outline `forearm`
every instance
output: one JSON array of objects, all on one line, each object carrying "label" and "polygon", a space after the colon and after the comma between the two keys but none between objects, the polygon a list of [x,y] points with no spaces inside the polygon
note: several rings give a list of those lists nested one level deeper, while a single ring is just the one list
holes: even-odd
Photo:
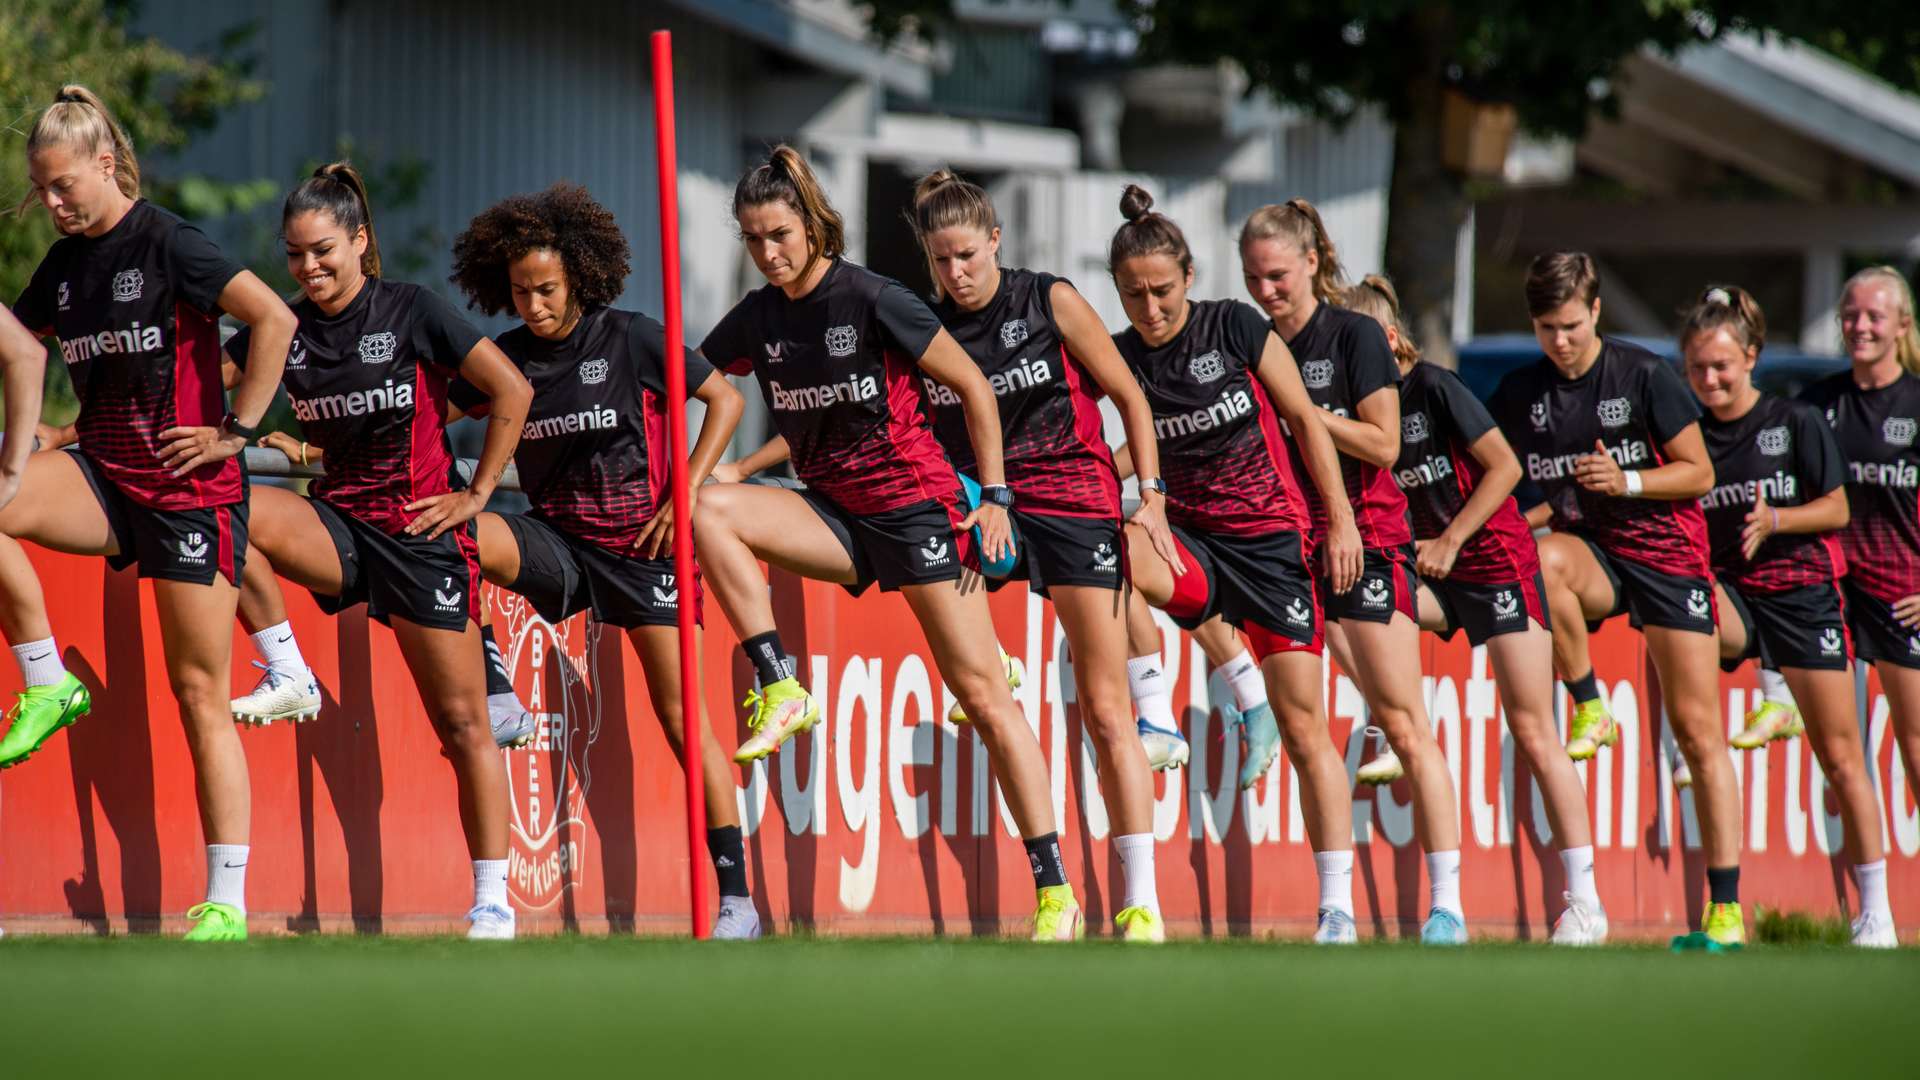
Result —
[{"label": "forearm", "polygon": [[278,389],[296,325],[290,313],[283,318],[268,318],[253,326],[248,348],[248,364],[231,390],[230,410],[239,423],[248,427],[256,427],[264,418]]},{"label": "forearm", "polygon": [[1322,421],[1337,451],[1380,468],[1391,468],[1397,459],[1399,448],[1398,437],[1373,424],[1344,417],[1323,410]]},{"label": "forearm", "polygon": [[1676,460],[1654,468],[1639,470],[1641,489],[1637,497],[1645,499],[1668,501],[1679,501],[1699,498],[1712,489],[1713,475],[1711,465],[1681,460]]},{"label": "forearm", "polygon": [[1136,471],[1132,455],[1130,443],[1124,443],[1114,451],[1115,462],[1118,475],[1123,481],[1135,475]]},{"label": "forearm", "polygon": [[1830,532],[1844,527],[1849,519],[1849,508],[1844,499],[1835,499],[1830,495],[1801,506],[1769,507],[1776,516],[1778,524],[1773,531],[1777,533],[1816,534]]},{"label": "forearm", "polygon": [[1518,469],[1491,471],[1484,474],[1459,512],[1445,530],[1462,544],[1485,525],[1510,495],[1519,477]]},{"label": "forearm", "polygon": [[1134,395],[1123,410],[1122,419],[1128,442],[1121,448],[1126,457],[1127,471],[1121,473],[1123,478],[1130,475],[1153,478],[1162,478],[1151,411],[1143,395]]},{"label": "forearm", "polygon": [[510,461],[522,434],[529,394],[516,393],[492,398],[487,431],[473,479],[469,486],[471,492],[484,497],[492,494]]},{"label": "forearm", "polygon": [[1552,512],[1550,504],[1546,502],[1541,502],[1526,509],[1523,515],[1529,528],[1537,530],[1550,527],[1552,518]]},{"label": "forearm", "polygon": [[695,488],[704,483],[723,454],[745,407],[737,394],[708,403],[706,416],[699,435],[690,451],[687,469],[687,485]]},{"label": "forearm", "polygon": [[1347,494],[1333,439],[1321,422],[1322,417],[1309,415],[1290,418],[1289,425],[1301,446],[1303,459],[1330,520],[1352,519],[1351,504]]},{"label": "forearm", "polygon": [[970,390],[962,395],[962,404],[970,442],[974,452],[977,475],[975,479],[983,486],[1003,485],[1005,481],[1002,435],[997,403],[983,378],[977,381],[977,390]]},{"label": "forearm", "polygon": [[776,436],[736,463],[743,476],[751,476],[784,463],[790,459],[790,446],[784,436]]},{"label": "forearm", "polygon": [[6,360],[4,380],[0,385],[4,389],[6,430],[4,448],[0,450],[0,469],[15,476],[23,472],[27,461],[33,452],[36,429],[39,424],[46,357],[45,348],[37,341],[28,337],[18,350],[11,347],[16,343],[8,340],[9,354]]}]

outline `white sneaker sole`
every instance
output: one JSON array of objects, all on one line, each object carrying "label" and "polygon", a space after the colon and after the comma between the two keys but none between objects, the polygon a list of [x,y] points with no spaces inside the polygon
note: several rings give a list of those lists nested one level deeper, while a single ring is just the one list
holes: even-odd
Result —
[{"label": "white sneaker sole", "polygon": [[308,702],[303,702],[297,705],[270,712],[258,712],[241,706],[238,701],[230,702],[230,711],[235,721],[250,726],[266,726],[278,721],[289,721],[300,723],[316,719],[322,704],[317,698]]}]

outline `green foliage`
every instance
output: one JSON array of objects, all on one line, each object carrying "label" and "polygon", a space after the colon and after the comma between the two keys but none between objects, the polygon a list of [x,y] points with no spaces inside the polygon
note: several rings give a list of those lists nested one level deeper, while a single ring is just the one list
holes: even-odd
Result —
[{"label": "green foliage", "polygon": [[1818,945],[1845,947],[1850,946],[1851,932],[1848,922],[1839,915],[1823,916],[1756,905],[1753,940],[1760,944],[1803,946]]}]

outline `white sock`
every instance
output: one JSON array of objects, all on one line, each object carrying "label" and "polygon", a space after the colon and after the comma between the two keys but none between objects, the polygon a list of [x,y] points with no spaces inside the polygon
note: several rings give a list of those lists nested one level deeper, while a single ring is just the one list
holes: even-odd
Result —
[{"label": "white sock", "polygon": [[1782,673],[1778,671],[1762,668],[1759,674],[1759,681],[1765,700],[1788,707],[1795,707],[1795,700]]},{"label": "white sock", "polygon": [[1178,731],[1171,704],[1171,689],[1165,675],[1161,659],[1158,654],[1130,659],[1128,663],[1128,684],[1137,714],[1153,726],[1168,731]]},{"label": "white sock", "polygon": [[1314,860],[1319,886],[1318,908],[1336,910],[1352,917],[1354,913],[1352,893],[1353,852],[1349,849],[1314,852]]},{"label": "white sock", "polygon": [[1460,853],[1456,850],[1427,853],[1425,858],[1430,882],[1430,903],[1433,908],[1447,910],[1464,919],[1459,887]]},{"label": "white sock", "polygon": [[474,876],[474,906],[493,905],[504,909],[508,907],[507,894],[507,877],[508,859],[474,860],[472,864]]},{"label": "white sock", "polygon": [[1155,914],[1159,914],[1154,856],[1155,837],[1151,832],[1114,836],[1113,846],[1122,866],[1124,881],[1124,907],[1143,907]]},{"label": "white sock", "polygon": [[1871,863],[1859,864],[1854,867],[1854,875],[1860,894],[1862,913],[1879,913],[1891,919],[1886,876],[1886,860],[1883,858]]},{"label": "white sock", "polygon": [[54,638],[49,637],[41,640],[12,646],[12,651],[21,671],[24,682],[27,687],[50,685],[60,682],[67,673],[61,660]]},{"label": "white sock", "polygon": [[240,911],[245,912],[245,873],[250,849],[249,845],[211,844],[206,846],[207,860],[207,902],[231,905]]},{"label": "white sock", "polygon": [[278,671],[292,673],[308,670],[299,648],[290,622],[285,621],[249,635],[262,660]]},{"label": "white sock", "polygon": [[1597,892],[1594,868],[1594,848],[1590,845],[1574,848],[1564,848],[1559,853],[1567,881],[1567,890],[1574,898],[1591,907],[1598,909],[1600,902]]},{"label": "white sock", "polygon": [[1254,661],[1249,652],[1243,649],[1239,654],[1222,665],[1220,669],[1229,683],[1239,711],[1244,714],[1267,703],[1268,699],[1263,676],[1258,664]]}]

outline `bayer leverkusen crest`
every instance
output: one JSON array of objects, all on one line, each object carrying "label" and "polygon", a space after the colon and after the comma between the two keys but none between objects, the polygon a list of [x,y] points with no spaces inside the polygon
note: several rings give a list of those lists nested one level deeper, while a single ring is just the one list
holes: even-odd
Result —
[{"label": "bayer leverkusen crest", "polygon": [[508,886],[516,907],[530,912],[551,908],[580,880],[587,834],[584,817],[590,774],[586,756],[600,732],[602,715],[594,647],[598,627],[588,619],[570,620],[557,627],[544,620],[518,595],[488,586],[485,593],[494,610],[496,634],[518,695],[537,720],[534,741],[522,750],[505,751],[511,809]]}]

